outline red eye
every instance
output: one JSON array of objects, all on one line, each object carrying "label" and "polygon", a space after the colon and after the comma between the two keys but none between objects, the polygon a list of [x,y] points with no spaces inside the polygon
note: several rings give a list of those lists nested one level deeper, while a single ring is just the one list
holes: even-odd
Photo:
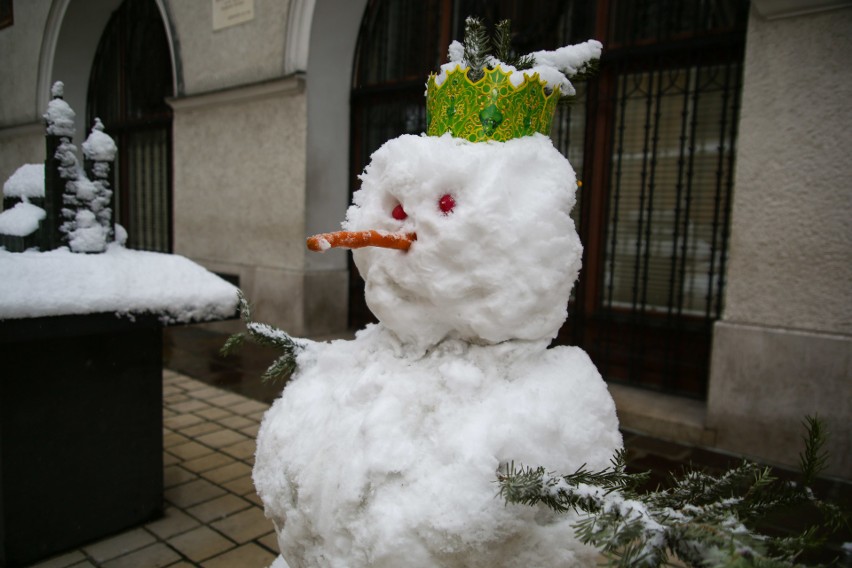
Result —
[{"label": "red eye", "polygon": [[392,211],[392,217],[397,220],[401,221],[407,219],[407,214],[404,210],[401,204],[398,204]]},{"label": "red eye", "polygon": [[439,199],[438,204],[439,208],[444,214],[448,214],[452,212],[456,204],[454,198],[449,194],[445,194]]}]

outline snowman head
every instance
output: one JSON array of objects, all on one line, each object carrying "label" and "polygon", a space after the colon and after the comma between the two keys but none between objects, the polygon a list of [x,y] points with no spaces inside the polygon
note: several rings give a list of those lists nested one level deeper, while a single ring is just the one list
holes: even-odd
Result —
[{"label": "snowman head", "polygon": [[569,213],[574,204],[576,183],[572,167],[545,136],[537,135],[501,142],[472,143],[446,135],[439,137],[405,135],[388,142],[375,153],[361,178],[362,184],[348,212],[343,228],[349,231],[412,236],[407,251],[368,246],[353,251],[355,263],[366,284],[366,302],[378,319],[405,341],[424,349],[448,337],[479,343],[496,343],[512,339],[538,340],[554,338],[566,316],[568,298],[580,267],[582,248]]},{"label": "snowman head", "polygon": [[[553,146],[548,136],[559,95],[575,92],[568,77],[584,70],[600,53],[601,43],[593,41],[526,56],[524,71],[495,57],[478,57],[479,69],[465,59],[466,49],[456,41],[450,47],[450,61],[427,82],[427,136],[407,135],[391,140],[374,153],[361,178],[362,184],[346,217],[343,231],[309,238],[308,247],[320,251],[336,245],[352,248],[355,262],[366,283],[366,303],[382,323],[407,343],[423,350],[449,337],[488,345],[513,339],[548,340],[555,336],[565,318],[568,299],[580,267],[582,250],[570,213],[575,201],[576,179],[570,164]],[[479,24],[468,18],[468,28]]]}]

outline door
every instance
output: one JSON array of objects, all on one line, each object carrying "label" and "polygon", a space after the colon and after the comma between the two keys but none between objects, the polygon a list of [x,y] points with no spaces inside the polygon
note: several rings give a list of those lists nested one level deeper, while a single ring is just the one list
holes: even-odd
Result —
[{"label": "door", "polygon": [[87,106],[88,124],[98,116],[105,125],[105,131],[115,139],[118,149],[116,168],[116,203],[115,220],[125,228],[128,234],[127,247],[162,252],[172,252],[172,112],[164,99],[173,95],[171,58],[163,21],[154,0],[125,0],[112,16],[100,40],[90,75]]}]

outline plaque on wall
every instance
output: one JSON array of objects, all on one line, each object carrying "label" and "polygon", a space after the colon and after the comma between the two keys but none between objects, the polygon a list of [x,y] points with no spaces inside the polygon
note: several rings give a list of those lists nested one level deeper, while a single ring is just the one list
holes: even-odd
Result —
[{"label": "plaque on wall", "polygon": [[246,22],[254,19],[254,0],[212,0],[212,19],[214,31]]}]

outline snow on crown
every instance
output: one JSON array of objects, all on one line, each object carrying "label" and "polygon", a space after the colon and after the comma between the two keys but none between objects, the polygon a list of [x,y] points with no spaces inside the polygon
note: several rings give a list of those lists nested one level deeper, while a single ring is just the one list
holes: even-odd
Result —
[{"label": "snow on crown", "polygon": [[[502,141],[539,133],[549,135],[558,100],[562,96],[574,96],[575,90],[569,79],[589,73],[600,56],[602,45],[594,40],[549,51],[540,51],[519,57],[512,54],[510,44],[509,20],[497,24],[494,38],[489,40],[480,21],[470,17],[466,20],[464,45],[454,40],[449,49],[449,63],[442,65],[440,74],[431,74],[427,82],[427,135],[438,136],[449,132],[453,136],[475,142],[491,140]],[[498,56],[490,55],[486,52],[492,44]]]},{"label": "snow on crown", "polygon": [[430,76],[427,85],[427,135],[438,136],[448,132],[453,136],[475,142],[490,140],[504,141],[538,132],[549,135],[559,96],[559,85],[550,93],[546,92],[545,84],[536,73],[531,77],[525,75],[522,83],[516,88],[510,80],[513,71],[504,72],[499,66],[485,71],[480,81],[472,82],[468,75],[470,68],[455,67],[441,84],[437,84],[435,75]]}]

